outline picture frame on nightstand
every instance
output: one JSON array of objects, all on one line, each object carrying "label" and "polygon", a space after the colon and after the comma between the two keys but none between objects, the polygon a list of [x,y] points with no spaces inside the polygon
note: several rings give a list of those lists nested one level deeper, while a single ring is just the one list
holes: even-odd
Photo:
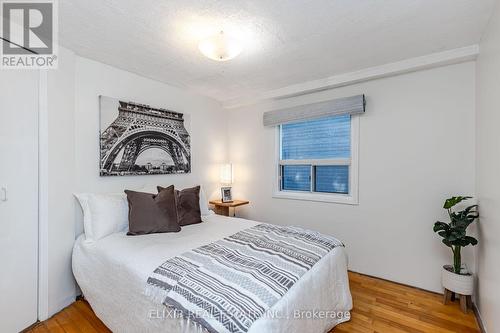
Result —
[{"label": "picture frame on nightstand", "polygon": [[225,203],[232,202],[232,194],[231,187],[222,187],[221,190],[221,201]]}]

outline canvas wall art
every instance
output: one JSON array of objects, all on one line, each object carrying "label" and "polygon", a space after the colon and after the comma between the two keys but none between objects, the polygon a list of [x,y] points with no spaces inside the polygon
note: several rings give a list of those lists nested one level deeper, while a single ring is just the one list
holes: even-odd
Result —
[{"label": "canvas wall art", "polygon": [[191,169],[191,162],[189,122],[185,114],[161,108],[156,108],[151,106],[104,96],[100,96],[100,176],[109,176],[169,174],[189,173]]}]

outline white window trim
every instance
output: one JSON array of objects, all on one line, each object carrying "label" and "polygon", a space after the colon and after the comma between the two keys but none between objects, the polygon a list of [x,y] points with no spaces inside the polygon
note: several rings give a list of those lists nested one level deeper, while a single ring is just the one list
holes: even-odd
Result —
[{"label": "white window trim", "polygon": [[[352,115],[351,118],[351,159],[344,159],[314,160],[314,165],[342,165],[350,165],[349,194],[326,193],[280,190],[280,128],[276,125],[275,148],[274,180],[273,191],[273,198],[325,202],[354,205],[359,205],[359,185],[358,181],[359,175],[359,137],[360,117]],[[312,161],[304,160],[289,160],[281,162],[281,165],[286,164],[290,165],[307,164],[311,164]]]}]

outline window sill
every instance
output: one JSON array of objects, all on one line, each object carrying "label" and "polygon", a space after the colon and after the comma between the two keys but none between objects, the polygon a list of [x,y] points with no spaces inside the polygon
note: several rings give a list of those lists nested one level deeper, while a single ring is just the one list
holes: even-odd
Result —
[{"label": "window sill", "polygon": [[298,200],[334,203],[352,205],[359,205],[358,199],[350,195],[335,194],[319,193],[301,192],[289,191],[279,191],[273,193],[273,198]]}]

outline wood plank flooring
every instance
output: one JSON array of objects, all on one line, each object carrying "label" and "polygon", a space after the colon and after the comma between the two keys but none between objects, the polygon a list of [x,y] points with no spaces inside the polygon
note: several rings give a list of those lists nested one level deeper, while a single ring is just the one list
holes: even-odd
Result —
[{"label": "wood plank flooring", "polygon": [[[461,312],[458,302],[445,306],[442,302],[442,295],[432,293],[355,273],[349,273],[351,291],[353,296],[354,308],[351,313],[351,321],[337,326],[329,333],[392,333],[409,332],[413,333],[426,332],[461,333],[480,332],[474,315],[471,310],[466,314]],[[110,331],[94,314],[87,301],[79,300],[46,321],[39,324],[26,331],[30,333],[104,333]]]}]

